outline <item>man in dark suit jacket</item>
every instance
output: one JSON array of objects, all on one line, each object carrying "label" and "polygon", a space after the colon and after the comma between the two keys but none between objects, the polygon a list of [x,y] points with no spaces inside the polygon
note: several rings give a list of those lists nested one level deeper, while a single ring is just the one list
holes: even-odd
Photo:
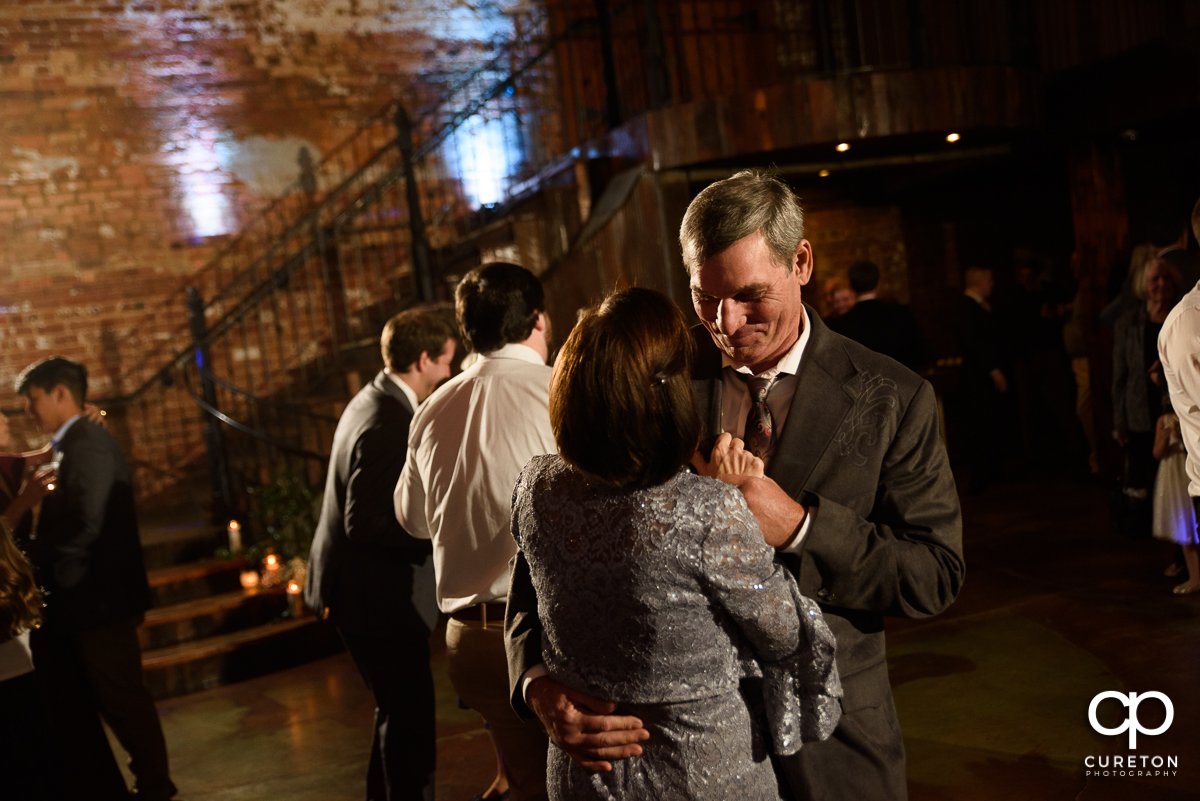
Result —
[{"label": "man in dark suit jacket", "polygon": [[334,437],[322,512],[312,545],[305,597],[309,607],[333,621],[376,701],[375,730],[367,778],[368,801],[433,801],[435,758],[435,709],[428,640],[437,619],[434,570],[429,541],[412,538],[397,522],[391,498],[406,459],[409,426],[417,406],[450,374],[455,348],[453,329],[437,311],[420,308],[401,312],[386,323],[381,340],[385,368],[351,400],[340,419]]},{"label": "man in dark suit jacket", "polygon": [[989,304],[994,282],[991,270],[971,266],[964,273],[965,290],[958,302],[956,325],[963,359],[960,390],[965,414],[970,471],[970,491],[979,492],[1001,475],[997,432],[1000,422],[1000,394],[1007,392],[1007,379],[1001,368],[1000,337],[994,315]]},{"label": "man in dark suit jacket", "polygon": [[27,414],[41,432],[53,434],[52,444],[59,467],[55,490],[43,500],[36,536],[23,544],[47,593],[45,625],[31,634],[31,651],[59,742],[69,797],[96,799],[128,798],[128,793],[96,713],[103,717],[129,755],[138,798],[169,800],[176,792],[169,776],[167,750],[154,703],[143,681],[137,629],[150,602],[128,467],[117,443],[106,429],[82,418],[88,377],[84,366],[56,356],[31,365],[18,378],[16,391],[24,397]]},{"label": "man in dark suit jacket", "polygon": [[[690,271],[694,306],[703,324],[693,375],[706,435],[728,432],[740,437],[753,419],[771,414],[762,451],[768,477],[737,480],[769,543],[779,549],[805,594],[817,600],[837,641],[837,663],[844,690],[843,717],[827,741],[806,744],[795,756],[778,759],[778,772],[798,800],[905,799],[904,749],[889,684],[883,630],[883,616],[922,617],[939,613],[953,601],[962,583],[961,518],[953,478],[938,433],[935,397],[931,385],[889,359],[828,330],[799,296],[813,269],[811,247],[803,237],[799,204],[786,186],[770,176],[745,171],[705,189],[690,205],[681,230],[684,260]],[[616,705],[563,687],[539,672],[541,631],[527,567],[518,553],[506,620],[514,709],[541,718],[557,743],[582,766],[602,770],[613,760],[641,753],[636,742],[649,736],[638,719],[614,714]],[[765,402],[751,398],[743,374],[770,380]]]},{"label": "man in dark suit jacket", "polygon": [[891,357],[912,370],[917,371],[928,365],[932,358],[932,350],[910,306],[879,300],[875,295],[880,276],[878,267],[870,261],[860,261],[852,265],[848,273],[850,284],[857,297],[855,305],[844,314],[828,321],[828,328],[877,352]]}]

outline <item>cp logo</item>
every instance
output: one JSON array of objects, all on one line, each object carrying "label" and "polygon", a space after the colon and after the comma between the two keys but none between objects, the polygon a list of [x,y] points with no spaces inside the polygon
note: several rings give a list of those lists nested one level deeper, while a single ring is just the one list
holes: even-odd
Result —
[{"label": "cp logo", "polygon": [[[1113,691],[1105,691],[1092,698],[1088,712],[1089,722],[1094,730],[1105,735],[1117,735],[1128,730],[1129,734],[1129,746],[1131,750],[1136,748],[1136,740],[1138,732],[1148,735],[1157,735],[1166,731],[1173,721],[1174,712],[1172,702],[1165,694],[1155,691],[1140,694],[1131,692],[1127,695]],[[1105,728],[1099,724],[1096,714],[1100,702],[1108,698],[1116,699],[1129,708],[1129,718],[1116,728]],[[1147,698],[1155,698],[1162,702],[1166,712],[1165,719],[1161,726],[1155,729],[1144,729],[1138,721],[1137,709],[1140,702]]]}]

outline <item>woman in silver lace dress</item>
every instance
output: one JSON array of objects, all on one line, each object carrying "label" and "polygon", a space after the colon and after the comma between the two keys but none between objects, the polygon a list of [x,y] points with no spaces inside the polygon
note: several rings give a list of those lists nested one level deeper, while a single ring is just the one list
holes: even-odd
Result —
[{"label": "woman in silver lace dress", "polygon": [[[633,289],[615,294],[578,324],[559,355],[551,385],[551,418],[561,455],[537,457],[526,467],[515,489],[512,531],[529,564],[544,630],[543,657],[552,678],[589,695],[617,702],[621,713],[636,716],[650,733],[641,755],[614,762],[612,772],[589,773],[551,744],[547,777],[551,799],[777,799],[780,795],[768,752],[793,753],[803,741],[827,737],[837,723],[840,688],[833,660],[834,642],[815,604],[801,596],[790,573],[776,562],[740,492],[719,480],[682,471],[695,450],[700,424],[690,383],[691,337],[682,314],[668,299],[651,290]],[[761,462],[735,448],[734,469],[761,471]]]}]

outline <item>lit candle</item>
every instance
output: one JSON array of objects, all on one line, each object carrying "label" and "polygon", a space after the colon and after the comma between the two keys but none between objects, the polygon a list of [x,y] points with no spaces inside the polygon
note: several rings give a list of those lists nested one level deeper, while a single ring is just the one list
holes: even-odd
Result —
[{"label": "lit candle", "polygon": [[251,570],[241,572],[240,577],[241,586],[246,589],[253,589],[258,587],[259,583],[259,575],[257,571]]},{"label": "lit candle", "polygon": [[231,553],[236,554],[243,550],[240,528],[240,524],[235,520],[230,520],[227,527],[227,531],[229,544],[229,549]]},{"label": "lit candle", "polygon": [[288,582],[286,590],[288,598],[290,613],[294,616],[298,616],[302,613],[303,605],[301,595],[302,589],[299,583],[295,581]]},{"label": "lit candle", "polygon": [[268,554],[265,559],[265,566],[268,571],[274,571],[280,569],[280,562],[277,556],[273,554]]}]

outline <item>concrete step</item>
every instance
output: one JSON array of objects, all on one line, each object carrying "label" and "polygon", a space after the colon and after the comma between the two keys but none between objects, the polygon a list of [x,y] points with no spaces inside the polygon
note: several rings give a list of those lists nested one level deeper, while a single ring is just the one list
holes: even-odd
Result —
[{"label": "concrete step", "polygon": [[243,589],[199,598],[149,610],[139,631],[139,641],[143,651],[157,649],[262,625],[282,616],[288,605],[284,587],[267,589]]},{"label": "concrete step", "polygon": [[263,675],[337,653],[343,647],[332,627],[306,613],[257,626],[197,640],[144,651],[142,655],[143,672],[146,683],[155,699],[162,699],[207,689]]}]

